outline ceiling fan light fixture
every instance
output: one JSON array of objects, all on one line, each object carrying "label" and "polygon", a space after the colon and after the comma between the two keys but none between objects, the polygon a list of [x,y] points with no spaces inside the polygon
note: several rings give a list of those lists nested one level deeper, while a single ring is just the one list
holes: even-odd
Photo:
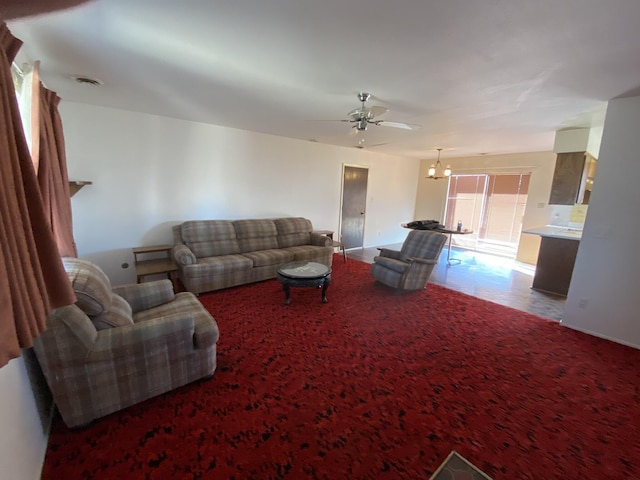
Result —
[{"label": "ceiling fan light fixture", "polygon": [[430,168],[428,170],[428,175],[426,178],[437,180],[443,178],[447,178],[451,176],[452,172],[450,165],[443,169],[442,165],[440,161],[440,155],[442,148],[437,148],[438,154],[437,160],[435,164],[431,164]]}]

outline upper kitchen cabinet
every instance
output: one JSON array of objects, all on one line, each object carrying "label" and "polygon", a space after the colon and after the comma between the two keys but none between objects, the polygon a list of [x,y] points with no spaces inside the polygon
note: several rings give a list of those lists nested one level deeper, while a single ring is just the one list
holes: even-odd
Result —
[{"label": "upper kitchen cabinet", "polygon": [[[557,131],[554,143],[553,151],[557,154],[554,177],[552,183],[549,204],[556,205],[566,205],[585,204],[589,203],[590,195],[593,184],[597,162],[597,158],[601,142],[603,128],[599,126],[593,126],[589,128],[570,128]],[[606,108],[601,113],[603,119]]]},{"label": "upper kitchen cabinet", "polygon": [[588,204],[593,186],[595,176],[597,167],[597,159],[596,159],[587,153],[585,157],[585,165],[578,195],[577,202],[579,204]]},{"label": "upper kitchen cabinet", "polygon": [[549,204],[556,205],[572,205],[576,204],[581,183],[585,164],[585,152],[571,152],[569,153],[558,153],[557,155],[549,202]]}]

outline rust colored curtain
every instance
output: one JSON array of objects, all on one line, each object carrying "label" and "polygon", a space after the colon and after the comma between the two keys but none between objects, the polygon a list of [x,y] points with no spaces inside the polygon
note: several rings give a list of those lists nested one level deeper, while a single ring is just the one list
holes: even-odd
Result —
[{"label": "rust colored curtain", "polygon": [[0,367],[5,365],[11,359],[19,356],[21,348],[31,347],[36,336],[46,328],[46,318],[52,308],[75,303],[75,297],[63,267],[43,206],[36,177],[23,131],[10,69],[10,65],[22,43],[12,36],[5,23],[0,21]]},{"label": "rust colored curtain", "polygon": [[62,122],[58,110],[60,99],[58,95],[40,84],[39,135],[39,166],[37,176],[45,212],[47,214],[60,256],[77,257],[77,251],[73,235],[72,214]]},{"label": "rust colored curtain", "polygon": [[2,0],[0,7],[0,18],[11,19],[41,14],[63,9],[71,8],[84,3],[89,0]]}]

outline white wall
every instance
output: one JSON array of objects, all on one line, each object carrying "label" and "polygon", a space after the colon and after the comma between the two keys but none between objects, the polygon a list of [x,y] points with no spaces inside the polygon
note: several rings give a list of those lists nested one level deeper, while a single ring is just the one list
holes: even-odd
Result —
[{"label": "white wall", "polygon": [[[532,228],[553,223],[566,214],[568,220],[569,207],[563,208],[548,205],[551,184],[555,167],[556,154],[550,151],[515,154],[497,155],[489,155],[478,157],[447,158],[443,163],[451,165],[454,174],[509,173],[531,173],[527,205],[523,220],[523,228]],[[415,219],[444,219],[448,181],[443,179],[435,180],[426,178],[428,169],[433,161],[424,159],[421,163],[415,209]],[[522,234],[516,260],[532,264],[536,264],[540,240],[538,236]]]},{"label": "white wall", "polygon": [[598,160],[598,171],[590,202],[566,304],[563,325],[640,348],[640,324],[638,317],[640,302],[637,285],[640,268],[640,257],[638,253],[638,207],[640,203],[640,191],[637,180],[640,176],[640,137],[637,132],[640,121],[640,97],[612,100],[608,106]]},{"label": "white wall", "polygon": [[[397,243],[407,235],[398,224],[416,218],[443,218],[446,182],[424,179],[429,164],[351,149],[328,146],[183,121],[63,102],[61,108],[65,130],[70,178],[94,181],[73,197],[74,229],[80,255],[97,261],[118,284],[135,280],[131,269],[119,269],[121,262],[132,263],[131,246],[170,242],[170,225],[187,219],[302,215],[311,218],[316,228],[338,230],[342,163],[370,166],[368,209],[365,242],[367,246]],[[636,179],[640,174],[640,139],[634,127],[640,123],[640,98],[615,100],[610,104],[604,129],[597,176],[562,324],[640,348],[640,322],[636,321],[639,302],[635,286],[638,271],[636,207],[640,202]],[[22,358],[13,360],[0,370],[0,461],[3,478],[38,479],[48,440],[42,430]],[[448,160],[456,172],[498,168],[511,160],[534,167],[529,206],[525,214],[525,228],[551,223],[558,212],[547,206],[555,156],[550,152]]]},{"label": "white wall", "polygon": [[401,242],[407,234],[399,225],[413,216],[419,161],[350,148],[337,147],[127,111],[63,102],[60,107],[65,133],[69,179],[93,181],[72,198],[75,237],[80,257],[92,260],[103,268],[115,285],[135,281],[133,268],[121,269],[123,263],[133,264],[132,247],[172,242],[171,225],[190,219],[223,219],[304,216],[311,220],[315,228],[339,231],[340,201],[343,164],[369,166],[368,202],[365,229],[365,247]]},{"label": "white wall", "polygon": [[[133,263],[132,246],[171,243],[171,225],[188,219],[302,216],[310,218],[317,229],[339,230],[340,200],[342,167],[344,163],[369,167],[368,207],[365,229],[365,246],[399,243],[407,234],[398,224],[413,216],[419,161],[346,148],[342,148],[155,116],[62,102],[60,109],[64,126],[70,179],[94,181],[72,197],[75,236],[80,256],[97,262],[116,284],[135,282],[134,268],[121,269],[121,263]],[[42,429],[23,359],[19,357],[0,370],[0,477],[23,480],[39,478],[48,440]]]},{"label": "white wall", "polygon": [[47,445],[47,436],[44,432],[37,410],[33,394],[27,374],[23,358],[12,359],[6,366],[0,368],[0,435],[0,478],[23,480],[39,479]]}]

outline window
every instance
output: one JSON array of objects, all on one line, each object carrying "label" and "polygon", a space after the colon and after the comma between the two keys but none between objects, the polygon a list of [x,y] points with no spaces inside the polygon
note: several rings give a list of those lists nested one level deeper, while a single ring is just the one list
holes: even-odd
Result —
[{"label": "window", "polygon": [[33,85],[39,85],[38,63],[33,68],[31,65],[25,64],[21,67],[14,62],[11,67],[11,71],[12,75],[25,136],[31,155],[37,170],[37,151],[39,140],[37,133],[37,96],[33,95]]},{"label": "window", "polygon": [[455,227],[460,220],[464,227],[474,231],[473,235],[454,236],[452,243],[457,246],[483,252],[515,257],[519,241],[527,198],[530,173],[521,174],[492,174],[452,175],[450,182],[445,213],[445,225]]}]

